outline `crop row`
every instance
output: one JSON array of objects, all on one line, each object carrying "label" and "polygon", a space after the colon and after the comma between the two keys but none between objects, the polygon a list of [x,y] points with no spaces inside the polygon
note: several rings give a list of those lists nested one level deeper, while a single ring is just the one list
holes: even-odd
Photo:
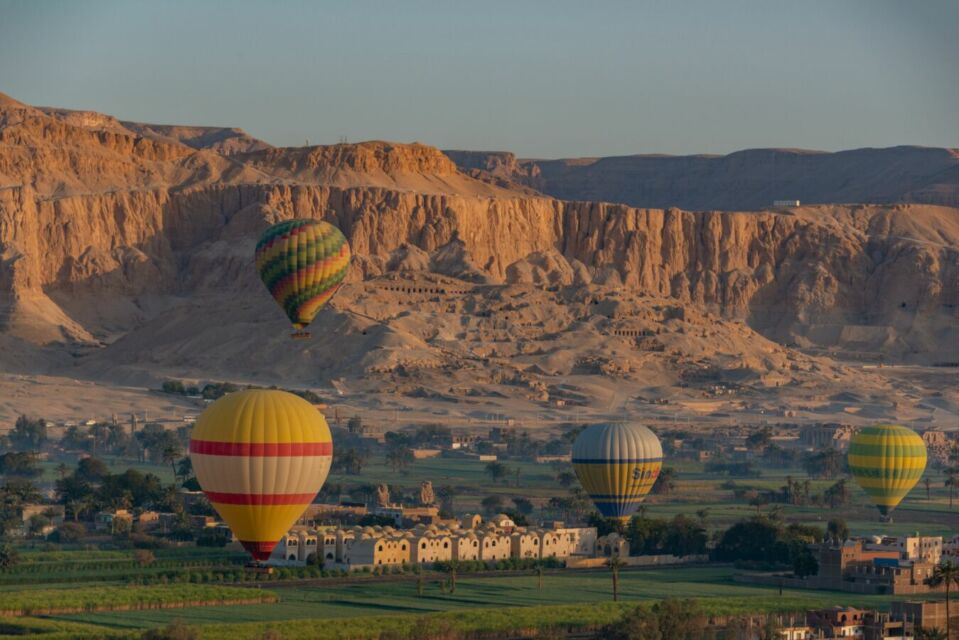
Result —
[{"label": "crop row", "polygon": [[206,606],[226,604],[247,604],[278,601],[276,595],[270,592],[233,587],[183,584],[179,585],[110,587],[88,587],[72,589],[27,590],[19,592],[5,592],[0,600],[0,616],[24,616],[97,611],[132,610],[181,606]]}]

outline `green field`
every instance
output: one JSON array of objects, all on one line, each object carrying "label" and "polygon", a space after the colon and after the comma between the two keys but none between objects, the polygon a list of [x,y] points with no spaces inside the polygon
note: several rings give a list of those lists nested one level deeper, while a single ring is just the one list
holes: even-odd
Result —
[{"label": "green field", "polygon": [[[316,618],[348,618],[360,616],[419,615],[466,609],[607,602],[611,600],[611,578],[607,571],[587,572],[569,570],[544,576],[544,586],[539,590],[536,576],[459,577],[455,594],[442,592],[437,582],[444,577],[438,574],[427,580],[423,597],[418,595],[415,579],[402,582],[372,581],[358,584],[282,588],[274,584],[269,587],[280,596],[280,603],[247,608],[207,607],[129,612],[108,612],[58,616],[62,619],[100,625],[113,629],[142,628],[166,624],[174,620],[195,624],[213,624],[227,622],[261,622]],[[801,611],[807,608],[840,604],[888,608],[889,597],[787,589],[781,598],[776,589],[732,582],[733,568],[718,567],[622,571],[620,582],[620,596],[624,601],[635,602],[658,600],[669,597],[691,597],[716,605],[739,607],[738,611]]]}]

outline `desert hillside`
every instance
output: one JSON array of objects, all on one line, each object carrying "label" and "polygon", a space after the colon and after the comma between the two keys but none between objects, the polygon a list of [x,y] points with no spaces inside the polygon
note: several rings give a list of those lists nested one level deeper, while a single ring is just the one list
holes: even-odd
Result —
[{"label": "desert hillside", "polygon": [[797,200],[810,204],[853,203],[889,204],[911,203],[959,206],[959,149],[902,146],[890,148],[853,150],[831,153],[792,149],[751,149],[720,156],[701,155],[687,156],[652,155],[548,160],[519,160],[509,152],[445,151],[463,170],[494,175],[499,179],[529,186],[559,199],[616,202],[638,207],[677,208],[700,210],[759,210],[770,207],[775,200]]},{"label": "desert hillside", "polygon": [[[927,202],[957,203],[949,198],[866,197],[873,185],[845,177],[850,204],[826,204],[785,210],[731,211],[721,198],[699,211],[653,208],[555,198],[535,192],[576,191],[587,176],[501,157],[502,165],[465,166],[462,154],[446,155],[426,145],[382,142],[277,149],[230,128],[136,124],[95,113],[31,107],[0,95],[0,367],[9,374],[66,376],[103,382],[154,386],[165,377],[236,380],[344,389],[365,395],[367,405],[385,411],[448,406],[447,414],[464,420],[507,402],[520,401],[530,417],[572,405],[609,414],[631,403],[668,400],[705,415],[726,410],[791,412],[767,390],[787,398],[789,389],[810,419],[846,408],[829,400],[838,380],[854,386],[869,417],[894,416],[923,421],[935,412],[958,415],[956,393],[947,389],[933,409],[926,405],[929,375],[894,380],[859,365],[879,362],[926,365],[959,360],[959,210]],[[349,284],[315,324],[310,341],[290,342],[285,319],[259,283],[250,263],[255,239],[269,224],[292,216],[326,218],[344,230],[356,256]],[[718,178],[688,171],[689,194],[707,194]],[[628,178],[635,189],[655,189],[656,179]],[[907,193],[927,193],[933,183],[916,180]],[[597,195],[596,200],[629,200]]]}]

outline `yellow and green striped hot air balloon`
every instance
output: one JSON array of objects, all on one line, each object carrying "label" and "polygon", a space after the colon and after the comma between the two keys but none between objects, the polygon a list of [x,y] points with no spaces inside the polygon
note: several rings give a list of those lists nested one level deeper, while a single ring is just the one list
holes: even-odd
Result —
[{"label": "yellow and green striped hot air balloon", "polygon": [[302,330],[311,323],[318,312],[334,295],[346,277],[351,257],[349,244],[340,230],[325,221],[307,219],[293,219],[273,225],[262,234],[256,246],[255,261],[260,277],[276,301],[283,309],[296,330],[295,337],[307,336]]},{"label": "yellow and green striped hot air balloon", "polygon": [[878,425],[864,428],[851,439],[848,455],[848,462],[854,478],[875,503],[884,518],[897,506],[922,477],[927,461],[926,447],[921,437],[911,429],[896,425]]},{"label": "yellow and green striped hot air balloon", "polygon": [[332,437],[324,417],[313,405],[296,395],[282,391],[257,389],[231,393],[217,400],[200,415],[191,435],[190,454],[198,482],[215,509],[255,560],[262,561],[269,557],[277,542],[290,528],[313,500],[327,478],[332,460]]},{"label": "yellow and green striped hot air balloon", "polygon": [[604,517],[614,518],[626,523],[635,512],[658,478],[662,464],[663,454],[660,442],[656,435],[644,425],[619,423],[588,426],[577,438],[572,447],[572,461],[575,473],[584,489]]}]

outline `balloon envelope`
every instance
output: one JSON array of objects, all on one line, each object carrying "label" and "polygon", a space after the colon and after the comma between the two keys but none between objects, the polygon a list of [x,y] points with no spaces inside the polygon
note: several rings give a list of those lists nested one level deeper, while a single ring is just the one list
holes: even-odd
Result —
[{"label": "balloon envelope", "polygon": [[662,464],[663,453],[660,442],[656,435],[646,427],[638,424],[606,424],[590,426],[579,435],[572,447],[572,464],[581,484],[603,516],[626,521],[635,512],[658,478]]},{"label": "balloon envelope", "polygon": [[875,503],[882,515],[888,515],[919,481],[925,469],[927,458],[926,447],[921,437],[915,432],[905,427],[894,425],[879,425],[864,428],[851,439],[848,455],[848,460],[851,471],[857,482]]},{"label": "balloon envelope", "polygon": [[197,479],[208,499],[239,540],[256,560],[266,560],[279,540],[303,513],[322,486],[329,472],[332,455],[332,441],[329,428],[322,414],[307,401],[293,394],[276,390],[246,390],[224,396],[207,408],[198,418],[191,437],[190,454]]},{"label": "balloon envelope", "polygon": [[349,244],[340,230],[327,222],[308,219],[295,219],[279,223],[266,230],[259,239],[255,252],[256,267],[262,280],[276,301],[281,306],[296,329],[302,329],[311,323],[317,313],[334,295],[346,277],[351,257]]}]

